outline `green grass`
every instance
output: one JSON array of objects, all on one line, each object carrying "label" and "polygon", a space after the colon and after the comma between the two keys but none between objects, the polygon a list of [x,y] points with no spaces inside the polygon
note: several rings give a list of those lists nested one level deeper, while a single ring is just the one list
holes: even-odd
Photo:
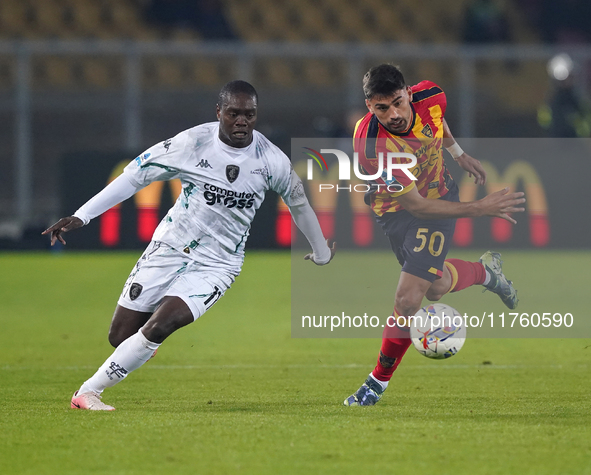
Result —
[{"label": "green grass", "polygon": [[[113,414],[69,410],[70,395],[112,353],[105,337],[118,294],[138,255],[125,253],[81,254],[0,254],[0,324],[0,472],[4,474],[267,474],[315,473],[568,474],[591,473],[591,424],[589,386],[590,339],[471,339],[451,361],[430,361],[410,349],[380,404],[372,408],[345,408],[341,401],[360,385],[374,365],[379,345],[378,339],[292,339],[290,333],[290,254],[251,252],[233,288],[198,322],[172,336],[153,359],[118,386],[105,392],[104,400],[118,408]],[[539,310],[547,304],[585,319],[583,269],[591,267],[591,253],[508,253],[503,253],[512,267],[511,277],[520,283],[521,307]],[[447,302],[469,310],[492,304],[495,297],[470,288]],[[474,258],[478,254],[453,252],[454,257]],[[310,267],[311,275],[323,268]]]}]

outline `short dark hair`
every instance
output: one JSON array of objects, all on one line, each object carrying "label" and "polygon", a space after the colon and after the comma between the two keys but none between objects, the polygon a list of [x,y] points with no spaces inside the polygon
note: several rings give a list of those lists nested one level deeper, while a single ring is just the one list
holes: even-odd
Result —
[{"label": "short dark hair", "polygon": [[366,99],[370,99],[375,96],[389,96],[395,92],[405,88],[406,84],[403,76],[398,66],[390,64],[382,64],[371,68],[364,76],[363,81],[363,89]]},{"label": "short dark hair", "polygon": [[229,82],[223,86],[219,93],[218,98],[218,106],[221,108],[226,104],[230,96],[238,94],[246,94],[254,98],[258,104],[258,95],[254,87],[249,83],[245,81],[241,80],[235,80]]}]

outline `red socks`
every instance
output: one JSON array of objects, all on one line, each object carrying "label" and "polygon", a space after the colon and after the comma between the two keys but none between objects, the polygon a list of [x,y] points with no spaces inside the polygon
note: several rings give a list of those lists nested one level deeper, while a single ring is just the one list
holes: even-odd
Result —
[{"label": "red socks", "polygon": [[[396,326],[391,328],[387,327],[384,332],[385,337],[382,341],[382,344],[377,364],[372,374],[378,381],[389,381],[411,343],[409,329]],[[394,314],[396,318],[399,314],[395,309]]]},{"label": "red socks", "polygon": [[483,284],[486,276],[486,271],[482,263],[476,262],[469,262],[457,259],[446,259],[445,264],[452,276],[452,283],[449,292],[456,292],[476,284]]},{"label": "red socks", "polygon": [[[377,364],[372,374],[377,380],[385,382],[390,380],[394,371],[396,370],[411,343],[409,329],[396,326],[391,328],[386,327]],[[483,265],[478,262],[469,262],[457,259],[446,259],[445,264],[452,276],[452,283],[449,292],[454,292],[459,291],[473,285],[484,283],[486,276],[486,271]],[[398,317],[400,315],[395,308],[394,317]]]}]

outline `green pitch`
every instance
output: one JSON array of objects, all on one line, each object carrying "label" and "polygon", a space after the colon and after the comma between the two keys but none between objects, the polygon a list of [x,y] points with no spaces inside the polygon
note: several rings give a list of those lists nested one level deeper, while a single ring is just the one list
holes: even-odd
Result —
[{"label": "green pitch", "polygon": [[[469,339],[460,353],[448,361],[430,361],[411,348],[382,401],[374,408],[349,408],[341,406],[343,399],[356,390],[373,367],[380,341],[373,339],[292,339],[290,335],[290,254],[250,252],[242,274],[225,297],[199,321],[173,335],[154,358],[120,385],[105,392],[104,400],[118,409],[110,414],[69,410],[70,395],[112,352],[105,336],[119,292],[138,254],[120,253],[86,254],[0,254],[0,472],[4,474],[286,474],[413,473],[472,474],[591,474],[590,339]],[[591,253],[503,253],[520,293],[522,307],[550,303],[578,318],[587,318],[586,274],[582,270],[591,268]],[[445,301],[461,309],[476,309],[495,302],[496,296],[469,289]],[[475,258],[481,254],[452,252],[454,257]]]}]

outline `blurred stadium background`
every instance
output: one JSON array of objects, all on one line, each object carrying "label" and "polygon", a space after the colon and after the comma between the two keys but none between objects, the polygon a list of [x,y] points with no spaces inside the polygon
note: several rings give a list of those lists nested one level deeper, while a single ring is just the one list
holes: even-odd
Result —
[{"label": "blurred stadium background", "polygon": [[[289,154],[291,137],[348,136],[352,121],[363,109],[361,75],[371,66],[384,61],[400,64],[410,84],[427,78],[440,84],[448,95],[448,120],[456,137],[508,137],[589,136],[590,112],[585,98],[589,89],[591,7],[583,0],[571,0],[560,6],[545,0],[426,0],[419,5],[411,0],[195,0],[1,0],[0,5],[0,149],[0,248],[44,248],[47,242],[39,238],[39,231],[59,216],[69,214],[104,185],[120,160],[129,160],[149,146],[191,126],[213,119],[217,92],[226,81],[240,77],[253,83],[261,95],[259,129]],[[565,112],[552,109],[559,83],[548,75],[547,61],[565,51],[573,63],[567,66],[568,86],[575,105]],[[256,247],[276,247],[287,243],[275,229],[276,201],[270,200],[259,219],[268,223],[260,233],[255,229],[249,245]],[[148,209],[147,227],[132,238],[114,235],[104,237],[98,247],[142,247],[158,217]],[[170,197],[148,201],[144,208],[167,207]],[[563,130],[556,128],[559,121],[568,122]],[[83,240],[73,237],[74,247]]]}]

